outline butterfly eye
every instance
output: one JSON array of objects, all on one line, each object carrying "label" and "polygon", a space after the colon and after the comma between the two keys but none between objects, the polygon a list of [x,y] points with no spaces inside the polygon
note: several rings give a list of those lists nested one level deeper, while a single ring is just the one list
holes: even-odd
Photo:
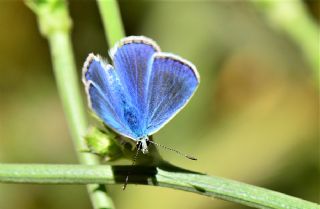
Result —
[{"label": "butterfly eye", "polygon": [[136,145],[137,150],[141,150],[142,148],[142,144],[140,140],[139,140]]}]

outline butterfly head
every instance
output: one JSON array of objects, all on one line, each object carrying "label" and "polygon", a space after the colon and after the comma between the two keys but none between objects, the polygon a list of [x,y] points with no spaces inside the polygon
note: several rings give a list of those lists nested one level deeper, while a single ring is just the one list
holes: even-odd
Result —
[{"label": "butterfly head", "polygon": [[143,154],[147,154],[148,152],[148,146],[150,142],[149,138],[146,136],[147,137],[143,137],[139,139],[137,143],[137,147],[138,151],[141,150]]}]

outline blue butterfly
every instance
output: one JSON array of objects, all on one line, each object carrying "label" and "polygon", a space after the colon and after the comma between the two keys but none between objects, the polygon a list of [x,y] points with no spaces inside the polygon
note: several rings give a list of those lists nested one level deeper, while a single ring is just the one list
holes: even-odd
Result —
[{"label": "blue butterfly", "polygon": [[151,39],[141,36],[131,36],[122,39],[111,49],[109,53],[114,65],[108,64],[106,60],[97,55],[89,54],[83,68],[83,82],[86,88],[89,105],[93,112],[99,116],[107,126],[119,134],[133,140],[139,144],[143,153],[147,153],[150,140],[148,137],[158,131],[176,115],[188,102],[199,85],[200,79],[199,75],[194,65],[188,61],[178,56],[168,53],[161,52],[159,46]]}]

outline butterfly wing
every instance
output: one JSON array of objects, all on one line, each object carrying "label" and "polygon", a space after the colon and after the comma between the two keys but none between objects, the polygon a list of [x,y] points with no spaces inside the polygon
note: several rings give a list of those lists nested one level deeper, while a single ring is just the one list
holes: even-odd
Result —
[{"label": "butterfly wing", "polygon": [[146,136],[146,126],[147,100],[147,87],[149,80],[151,70],[150,65],[153,55],[160,50],[158,46],[152,40],[142,36],[131,36],[123,39],[118,42],[115,47],[111,49],[110,56],[113,61],[115,70],[128,98],[130,106],[128,106],[127,120],[131,130],[135,133],[137,139]]},{"label": "butterfly wing", "polygon": [[115,71],[112,66],[105,63],[100,57],[90,54],[87,59],[84,66],[83,71],[83,83],[85,84],[88,98],[89,105],[94,112],[112,129],[116,132],[122,135],[126,136],[130,138],[134,138],[135,134],[131,131],[124,117],[124,107],[128,102],[124,91],[122,87],[118,77]]},{"label": "butterfly wing", "polygon": [[148,135],[151,135],[160,129],[184,107],[194,93],[200,82],[198,72],[193,64],[177,56],[167,53],[158,52],[158,53],[154,54],[151,66],[151,72],[148,90],[148,102],[147,131]]},{"label": "butterfly wing", "polygon": [[147,85],[149,81],[150,71],[149,64],[154,53],[161,51],[158,45],[154,42],[152,40],[142,36],[132,36],[122,39],[110,52],[110,56],[114,62],[114,66],[121,82],[128,93],[130,95],[132,104],[136,107],[141,114],[139,119],[142,120],[146,111]]}]

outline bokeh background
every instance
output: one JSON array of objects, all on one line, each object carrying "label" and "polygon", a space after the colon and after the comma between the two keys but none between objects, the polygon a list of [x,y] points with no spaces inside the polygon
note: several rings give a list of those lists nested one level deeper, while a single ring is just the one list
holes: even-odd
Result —
[{"label": "bokeh background", "polygon": [[[163,144],[191,153],[200,159],[196,162],[187,160],[167,151],[160,150],[164,158],[179,166],[272,189],[315,202],[319,202],[319,95],[317,78],[301,47],[301,43],[297,43],[283,30],[273,27],[266,17],[255,5],[246,1],[120,1],[120,7],[127,35],[144,35],[155,39],[163,50],[175,53],[192,61],[197,67],[201,76],[201,85],[194,97],[182,112],[155,136],[155,140]],[[0,161],[7,163],[77,163],[67,126],[55,84],[47,41],[39,35],[35,15],[20,1],[1,0],[0,5],[0,73]],[[0,209],[7,209],[47,209],[70,208],[86,209],[91,207],[85,187],[78,186],[6,185],[0,184]],[[118,209],[144,208],[165,209],[187,208],[191,209],[236,208],[247,208],[238,205],[185,192],[153,187],[131,185],[123,192],[120,184],[108,187]],[[94,1],[71,1],[69,6],[74,25],[72,34],[79,76],[84,60],[89,52],[99,53],[106,56],[108,49],[97,7]],[[315,24],[319,24],[319,3],[315,1],[305,1],[306,14]],[[308,41],[319,46],[319,36]],[[304,25],[295,25],[302,28],[302,34]],[[295,4],[288,0],[286,4]]]}]

